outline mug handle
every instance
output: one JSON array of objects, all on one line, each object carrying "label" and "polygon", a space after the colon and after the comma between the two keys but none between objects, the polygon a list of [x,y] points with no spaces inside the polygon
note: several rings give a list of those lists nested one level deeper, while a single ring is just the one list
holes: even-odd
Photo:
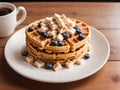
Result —
[{"label": "mug handle", "polygon": [[22,11],[22,17],[16,22],[16,26],[17,26],[22,23],[25,19],[27,14],[25,8],[23,6],[19,6],[17,9],[17,16],[19,12]]}]

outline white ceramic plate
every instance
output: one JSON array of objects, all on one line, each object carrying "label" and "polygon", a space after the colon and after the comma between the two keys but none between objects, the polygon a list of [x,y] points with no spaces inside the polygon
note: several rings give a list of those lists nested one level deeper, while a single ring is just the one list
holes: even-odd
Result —
[{"label": "white ceramic plate", "polygon": [[76,65],[71,69],[63,69],[59,71],[55,72],[51,70],[47,70],[42,68],[39,69],[29,64],[24,61],[22,55],[21,57],[21,53],[23,49],[25,46],[25,28],[23,28],[16,32],[8,41],[5,47],[5,57],[7,62],[11,68],[21,75],[28,78],[39,81],[53,83],[62,83],[76,81],[87,77],[95,73],[103,67],[103,66],[107,61],[109,57],[110,49],[110,48],[109,44],[107,40],[103,34],[97,30],[95,28],[91,27],[91,41],[90,39],[91,50],[90,52],[91,58],[87,60],[85,60],[84,64],[80,65]]}]

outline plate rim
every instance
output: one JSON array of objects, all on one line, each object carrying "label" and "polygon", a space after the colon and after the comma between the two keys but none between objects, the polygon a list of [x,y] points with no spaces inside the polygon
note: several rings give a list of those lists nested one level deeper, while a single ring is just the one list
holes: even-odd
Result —
[{"label": "plate rim", "polygon": [[17,70],[10,64],[7,58],[6,53],[6,49],[8,48],[6,48],[8,44],[8,41],[9,43],[12,37],[13,39],[13,36],[17,33],[18,33],[22,30],[26,28],[24,27],[15,32],[8,40],[5,46],[4,53],[5,59],[9,66],[16,72],[20,75],[29,79],[42,82],[51,83],[65,83],[72,82],[76,81],[81,80],[90,76],[94,74],[100,70],[105,64],[108,60],[110,55],[110,45],[107,39],[103,33],[102,33],[97,29],[91,26],[90,25],[91,30],[93,30],[100,34],[104,39],[107,45],[108,49],[107,53],[108,51],[106,58],[102,64],[103,65],[99,65],[101,66],[99,67],[87,75],[83,76],[84,77],[79,79],[75,80],[77,79],[73,80],[61,81],[53,81],[43,80],[39,80],[35,78],[28,76]]}]

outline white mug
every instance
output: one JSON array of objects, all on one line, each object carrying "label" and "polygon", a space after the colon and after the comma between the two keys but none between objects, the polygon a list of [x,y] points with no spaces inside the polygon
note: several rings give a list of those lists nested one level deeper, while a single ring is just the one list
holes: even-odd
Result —
[{"label": "white mug", "polygon": [[[12,11],[8,14],[1,16],[0,17],[0,37],[3,37],[8,36],[13,33],[16,27],[17,26],[22,23],[25,19],[26,17],[26,13],[27,15],[25,8],[23,6],[19,6],[17,9],[15,5],[11,3],[1,2],[0,4],[0,8],[4,7],[7,8],[11,9]],[[22,15],[20,19],[17,21],[17,14],[20,12],[18,11],[22,11]]]}]

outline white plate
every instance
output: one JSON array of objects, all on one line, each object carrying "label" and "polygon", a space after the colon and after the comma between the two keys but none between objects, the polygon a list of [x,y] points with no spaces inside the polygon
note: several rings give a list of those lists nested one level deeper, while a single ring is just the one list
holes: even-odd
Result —
[{"label": "white plate", "polygon": [[97,30],[95,28],[91,27],[91,41],[90,39],[91,50],[90,52],[91,58],[87,60],[85,60],[84,64],[80,65],[76,65],[71,69],[63,69],[59,71],[55,72],[51,70],[48,70],[40,68],[41,69],[36,68],[33,66],[29,64],[24,61],[22,55],[21,57],[21,52],[25,46],[25,28],[23,28],[16,32],[8,41],[5,47],[5,57],[7,62],[11,68],[21,75],[28,78],[39,81],[53,83],[62,83],[76,81],[87,77],[95,73],[103,67],[103,66],[107,61],[109,57],[110,52],[110,48],[109,44],[107,40],[103,34]]}]

